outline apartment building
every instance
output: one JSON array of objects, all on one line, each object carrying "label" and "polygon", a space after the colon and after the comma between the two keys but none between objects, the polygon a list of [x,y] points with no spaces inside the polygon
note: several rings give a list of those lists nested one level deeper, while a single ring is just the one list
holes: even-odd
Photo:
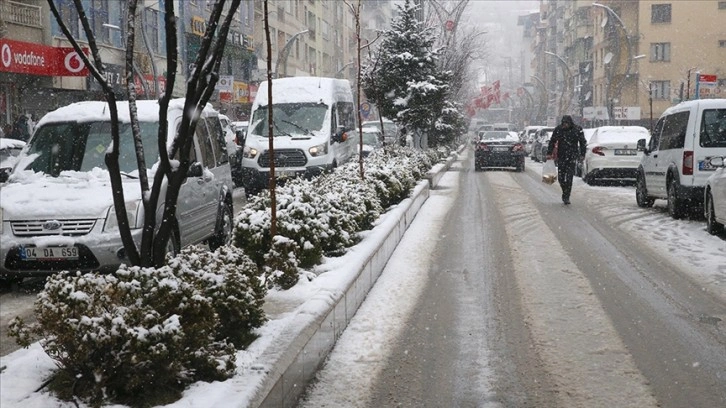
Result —
[{"label": "apartment building", "polygon": [[[52,14],[46,0],[0,0],[0,111],[0,124],[9,122],[21,114],[41,116],[48,111],[75,101],[102,99],[101,87],[81,64]],[[140,0],[136,28],[134,82],[139,99],[155,97],[166,88],[166,37],[164,27],[164,1],[174,1],[178,27],[177,35],[179,55],[173,95],[179,97],[185,94],[185,80],[195,60],[213,3],[203,0]],[[234,17],[220,71],[229,87],[220,87],[213,97],[213,103],[233,116],[249,104],[249,74],[257,62],[252,48],[253,18],[253,3],[245,0]],[[106,75],[118,97],[126,96],[125,69],[126,29],[127,2],[112,0],[88,0],[83,3],[105,67]],[[88,47],[73,0],[54,0],[55,5],[64,22],[83,47]]]},{"label": "apartment building", "polygon": [[[585,126],[595,126],[605,124],[622,124],[650,126],[651,116],[657,119],[666,108],[682,100],[700,98],[726,97],[726,2],[713,0],[678,1],[674,0],[604,0],[597,2],[583,1],[541,0],[540,19],[531,45],[535,75],[542,83],[541,90],[548,96],[540,100],[547,103],[547,116],[550,120],[554,111],[565,111],[579,117]],[[696,92],[697,73],[714,82],[700,82],[698,96]],[[561,71],[553,70],[551,60],[560,60]]]}]

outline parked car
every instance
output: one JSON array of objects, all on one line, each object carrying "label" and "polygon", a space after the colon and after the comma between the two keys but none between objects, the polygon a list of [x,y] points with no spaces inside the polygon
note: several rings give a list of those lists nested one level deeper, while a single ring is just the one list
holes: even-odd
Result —
[{"label": "parked car", "polygon": [[526,126],[523,131],[522,135],[520,139],[524,146],[526,155],[531,155],[532,148],[537,130],[538,130],[543,128],[547,126]]},{"label": "parked car", "polygon": [[[585,160],[579,160],[579,158],[576,164],[575,175],[579,177],[582,177],[583,171],[583,161]],[[585,138],[588,143],[592,136],[595,131],[596,128],[584,128],[583,131]]]},{"label": "parked car", "polygon": [[644,153],[638,170],[636,184],[636,200],[638,205],[642,207],[652,206],[655,199],[666,199],[669,214],[674,218],[681,218],[689,212],[700,214],[703,206],[707,179],[717,170],[711,164],[710,157],[726,157],[726,99],[701,99],[682,102],[667,109],[661,116],[655,126],[650,140],[643,139],[638,141],[638,147]]},{"label": "parked car", "polygon": [[20,153],[22,149],[26,146],[26,142],[19,140],[7,138],[0,138],[0,169],[4,168],[8,169],[12,168],[17,160],[16,158]]},{"label": "parked car", "polygon": [[544,127],[537,130],[530,155],[533,160],[537,162],[542,162],[546,161],[547,150],[548,148],[548,144],[554,130],[554,127]]},{"label": "parked car", "polygon": [[361,132],[355,132],[358,136],[355,140],[355,152],[361,152],[362,157],[366,157],[373,151],[382,147],[383,145],[383,136],[380,130],[376,127],[362,127],[362,152],[361,149]]},{"label": "parked car", "polygon": [[[385,144],[389,145],[394,144],[401,144],[400,135],[399,129],[397,124],[389,119],[383,118],[383,128],[381,131],[381,125],[379,120],[365,121],[361,123],[364,128],[369,127],[374,127],[378,129],[382,132],[385,138]],[[405,144],[405,140],[403,140],[403,144]]]},{"label": "parked car", "polygon": [[709,160],[709,165],[717,170],[707,180],[704,198],[704,216],[706,220],[708,233],[715,235],[723,232],[726,221],[726,159],[723,157],[714,157]]},{"label": "parked car", "polygon": [[475,155],[474,162],[475,172],[487,167],[504,168],[509,167],[513,167],[519,172],[525,171],[525,158],[524,147],[517,137],[512,135],[507,131],[482,131],[475,148]]},{"label": "parked car", "polygon": [[647,128],[639,126],[604,126],[595,129],[588,143],[582,170],[582,178],[587,184],[592,184],[597,180],[608,180],[635,181],[638,167],[643,153],[637,149],[638,140],[651,138]]},{"label": "parked car", "polygon": [[[39,122],[32,138],[21,153],[0,197],[0,276],[14,280],[36,275],[40,276],[63,270],[80,271],[111,271],[128,260],[119,233],[113,202],[110,179],[104,159],[111,143],[111,125],[107,102],[93,101],[71,104],[46,114]],[[189,154],[191,165],[179,192],[177,203],[177,221],[169,247],[172,253],[187,245],[206,241],[212,249],[229,242],[232,230],[232,180],[224,136],[218,113],[208,104],[202,111],[193,134],[193,144]],[[133,239],[140,243],[144,217],[136,152],[132,137],[128,102],[117,102],[120,134],[119,164],[124,186],[125,203]],[[158,166],[158,148],[159,106],[156,100],[137,102],[140,130],[149,177]],[[170,100],[168,111],[168,144],[170,148],[181,123],[184,107],[184,99]],[[166,190],[162,187],[159,205],[155,210],[160,225]]]},{"label": "parked car", "polygon": [[226,115],[219,114],[220,122],[224,131],[226,146],[229,157],[229,161],[231,168],[232,178],[235,186],[242,186],[241,167],[242,151],[243,145],[238,144],[238,138],[237,134],[233,128],[232,123]]}]

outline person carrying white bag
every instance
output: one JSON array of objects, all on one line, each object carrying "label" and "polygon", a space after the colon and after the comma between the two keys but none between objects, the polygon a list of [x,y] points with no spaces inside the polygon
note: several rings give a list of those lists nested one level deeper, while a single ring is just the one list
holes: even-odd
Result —
[{"label": "person carrying white bag", "polygon": [[573,179],[576,165],[578,159],[583,160],[585,155],[587,142],[584,135],[582,128],[574,123],[572,117],[568,115],[564,115],[561,120],[561,124],[556,127],[549,142],[547,153],[547,159],[545,166],[551,161],[555,165],[553,153],[556,145],[557,147],[557,170],[558,180],[562,189],[562,200],[565,205],[569,205]]}]

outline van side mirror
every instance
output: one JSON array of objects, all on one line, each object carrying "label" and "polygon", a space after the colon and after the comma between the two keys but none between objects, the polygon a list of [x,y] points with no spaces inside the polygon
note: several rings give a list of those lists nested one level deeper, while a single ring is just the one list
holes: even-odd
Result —
[{"label": "van side mirror", "polygon": [[338,143],[343,142],[347,139],[347,135],[344,126],[338,126],[334,135],[332,135],[331,139],[333,143]]},{"label": "van side mirror", "polygon": [[187,177],[190,178],[198,178],[203,176],[203,171],[202,164],[198,162],[193,162],[190,166],[187,173]]},{"label": "van side mirror", "polygon": [[648,154],[648,152],[646,146],[646,139],[639,139],[637,142],[637,149],[638,151],[642,151],[646,154]]},{"label": "van side mirror", "polygon": [[7,181],[11,172],[12,168],[3,168],[1,169],[0,170],[0,183],[3,183]]}]

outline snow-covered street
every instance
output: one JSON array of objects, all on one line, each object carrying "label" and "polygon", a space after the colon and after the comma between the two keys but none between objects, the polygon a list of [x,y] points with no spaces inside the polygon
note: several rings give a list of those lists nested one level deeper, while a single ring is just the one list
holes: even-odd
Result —
[{"label": "snow-covered street", "polygon": [[[468,164],[460,162],[449,172],[422,210],[418,217],[386,268],[310,388],[303,406],[495,406],[681,406],[689,400],[699,407],[723,404],[723,335],[718,329],[726,318],[724,272],[725,240],[708,234],[701,220],[671,221],[660,205],[646,211],[635,206],[633,187],[590,187],[577,178],[572,207],[563,207],[558,199],[559,185],[546,186],[536,180],[542,164],[531,163],[526,177],[510,172],[467,173]],[[477,287],[483,295],[473,295],[460,285],[453,292],[446,288],[452,276],[475,288],[483,280],[498,287]],[[429,206],[439,201],[438,211],[451,211],[451,197],[455,195],[463,212],[454,212],[445,218],[449,228]],[[450,332],[435,329],[453,308],[457,314],[452,320],[466,323],[449,324]],[[610,233],[599,229],[603,222],[626,244],[604,240]],[[431,260],[428,266],[411,262],[412,253]],[[466,226],[479,218],[481,232],[473,235]],[[521,318],[529,343],[521,346],[522,327],[511,320]],[[682,350],[679,358],[667,357],[657,350]],[[512,293],[502,275],[513,276],[517,290]],[[428,236],[417,233],[417,223],[428,224]],[[658,261],[653,267],[643,262],[644,253]],[[451,229],[466,236],[462,239],[446,235]],[[639,298],[620,306],[621,296]],[[473,261],[483,262],[476,270],[467,270]],[[522,310],[505,310],[519,302]],[[520,351],[520,361],[507,361]],[[441,260],[443,251],[456,254]],[[683,325],[695,329],[693,333],[684,332]],[[427,246],[434,241],[438,247],[432,251]],[[515,293],[519,299],[505,299]],[[491,274],[483,279],[476,274]]]}]

